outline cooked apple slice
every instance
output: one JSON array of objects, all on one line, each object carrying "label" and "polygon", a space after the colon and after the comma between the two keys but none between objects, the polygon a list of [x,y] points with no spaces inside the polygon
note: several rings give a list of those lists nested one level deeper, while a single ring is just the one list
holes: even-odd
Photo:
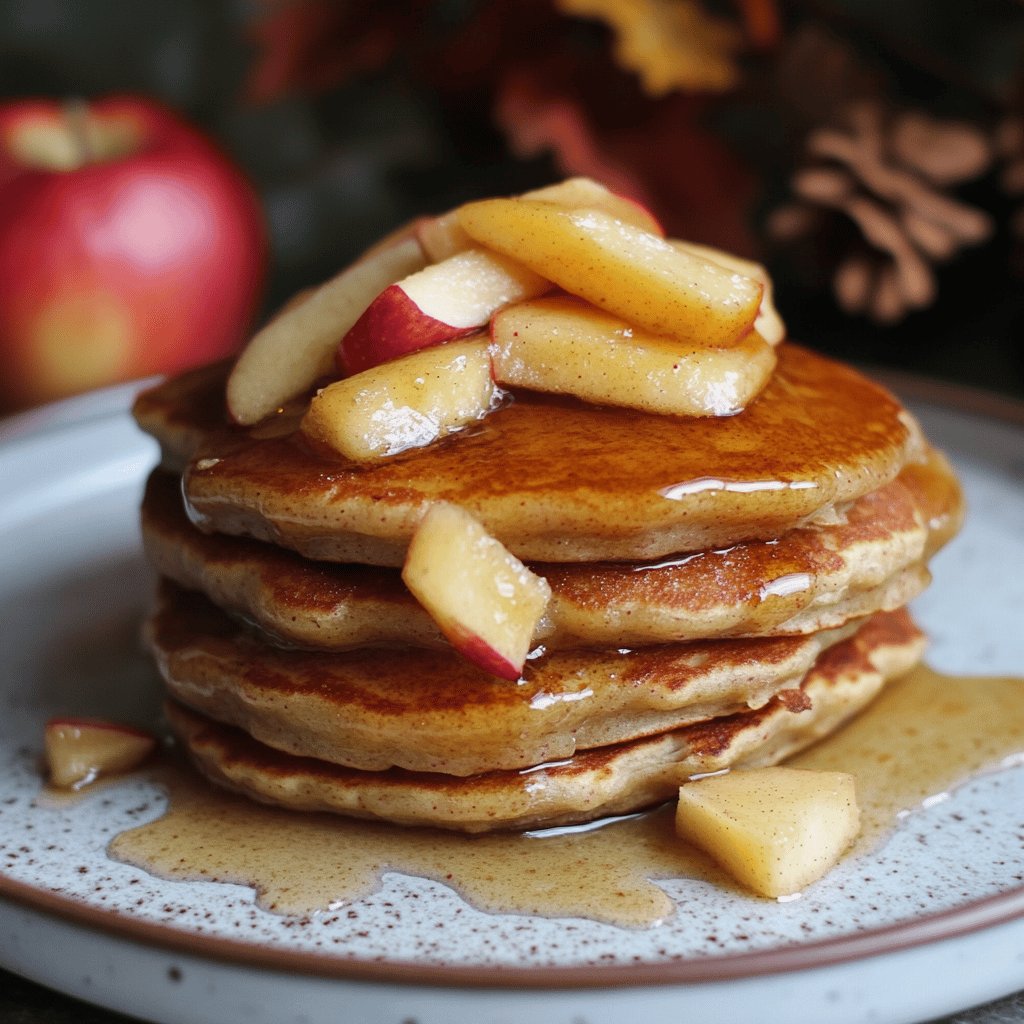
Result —
[{"label": "cooked apple slice", "polygon": [[327,445],[352,460],[367,461],[388,457],[412,448],[423,447],[485,416],[498,403],[499,391],[492,377],[486,338],[478,337],[418,351],[326,386],[315,395],[301,423],[301,429],[312,441]]},{"label": "cooked apple slice", "polygon": [[751,329],[760,305],[762,284],[681,250],[655,235],[598,210],[564,208],[556,204],[533,200],[495,199],[467,204],[459,210],[459,223],[477,242],[515,258],[562,288],[635,325],[692,344],[721,347],[735,343]]},{"label": "cooked apple slice", "polygon": [[474,242],[465,232],[458,223],[457,210],[451,210],[443,214],[419,219],[416,223],[415,234],[429,261],[434,263],[440,262],[468,249],[476,247]]},{"label": "cooked apple slice", "polygon": [[551,595],[547,582],[529,570],[463,508],[447,503],[439,503],[431,507],[413,535],[401,575],[408,588],[426,609],[450,642],[461,654],[492,675],[511,680],[519,679],[535,632]]},{"label": "cooked apple slice", "polygon": [[649,210],[637,201],[612,192],[603,185],[589,178],[575,177],[525,193],[520,198],[526,200],[539,200],[573,208],[584,208],[600,210],[626,223],[640,228],[660,237],[664,237],[664,228]]},{"label": "cooked apple slice", "polygon": [[549,282],[511,259],[474,247],[431,265],[384,289],[370,304],[341,341],[338,351],[339,366],[346,374],[354,374],[415,350],[448,341],[476,331],[487,323],[494,312],[505,305],[542,294],[552,288]]},{"label": "cooked apple slice", "polygon": [[155,749],[156,739],[152,735],[132,727],[103,721],[74,718],[55,718],[46,723],[44,734],[44,745],[51,783],[60,788],[79,788],[90,783],[102,775],[126,772],[139,765]]},{"label": "cooked apple slice", "polygon": [[348,268],[309,293],[303,300],[290,303],[248,342],[228,377],[226,393],[229,413],[235,421],[246,426],[256,423],[311,387],[322,376],[335,374],[334,358],[338,343],[374,298],[389,285],[426,265],[424,254],[409,225],[374,247]]},{"label": "cooked apple slice", "polygon": [[764,288],[757,316],[754,323],[754,329],[771,345],[779,344],[786,337],[786,327],[774,304],[773,286],[770,274],[763,265],[708,246],[672,239],[671,244],[677,248],[704,259],[717,263],[725,268],[747,276],[761,283]]},{"label": "cooked apple slice", "polygon": [[765,386],[776,363],[775,350],[752,330],[737,344],[724,349],[694,346],[639,330],[579,300],[559,296],[517,304],[496,313],[491,326],[493,372],[497,383],[539,391],[569,394],[594,403],[630,407],[658,414],[697,416],[729,416],[743,409]]},{"label": "cooked apple slice", "polygon": [[738,881],[759,894],[772,898],[797,893],[831,869],[857,836],[860,819],[853,776],[837,772],[821,772],[779,767],[770,767],[706,777],[686,784],[680,790],[676,819],[677,834],[708,852]]},{"label": "cooked apple slice", "polygon": [[[617,195],[592,179],[577,177],[524,193],[521,198],[555,203],[563,206],[600,209],[616,218],[660,236],[664,236],[664,230],[655,217],[641,204],[631,199]],[[434,217],[425,217],[416,222],[415,234],[430,262],[438,262],[474,246],[474,242],[461,226],[456,209]]]}]

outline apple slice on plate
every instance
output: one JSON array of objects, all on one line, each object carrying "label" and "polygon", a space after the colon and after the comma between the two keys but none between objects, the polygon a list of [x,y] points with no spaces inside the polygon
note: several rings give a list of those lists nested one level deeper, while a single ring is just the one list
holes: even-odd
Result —
[{"label": "apple slice on plate", "polygon": [[764,288],[757,316],[754,322],[754,329],[771,345],[779,344],[786,337],[786,327],[774,304],[773,286],[770,274],[763,265],[705,245],[672,239],[669,243],[678,249],[718,264],[727,269],[744,275],[761,283]]},{"label": "apple slice on plate", "polygon": [[711,855],[739,882],[761,895],[774,898],[794,894],[821,877],[836,864],[858,834],[860,817],[852,774],[812,771],[783,767],[770,767],[703,777],[681,787],[676,818],[676,833]]},{"label": "apple slice on plate", "polygon": [[376,296],[389,285],[423,267],[427,263],[412,226],[406,226],[368,251],[360,259],[330,280],[286,305],[269,323],[252,338],[239,357],[227,380],[227,403],[230,416],[241,425],[251,425],[271,414],[291,399],[306,392],[321,377],[335,374],[334,358],[338,343]]},{"label": "apple slice on plate", "polygon": [[47,722],[44,733],[44,742],[51,783],[60,788],[79,788],[90,783],[102,775],[122,773],[137,767],[156,747],[156,738],[150,734],[132,727],[103,721],[77,718],[55,718]]},{"label": "apple slice on plate", "polygon": [[388,362],[326,386],[315,395],[301,423],[301,431],[316,443],[323,444],[356,461],[370,461],[388,457],[412,448],[423,447],[487,415],[498,403],[500,393],[492,378],[487,341],[482,337],[432,347]]},{"label": "apple slice on plate", "polygon": [[473,247],[423,269],[384,289],[369,305],[341,341],[338,350],[338,364],[345,374],[354,374],[415,350],[445,342],[471,333],[486,325],[495,311],[505,305],[542,294],[551,288],[551,283],[510,258]]},{"label": "apple slice on plate", "polygon": [[547,581],[531,572],[468,512],[453,504],[441,503],[431,506],[413,536],[401,575],[408,588],[424,607],[456,650],[488,673],[510,680],[519,679],[534,636],[551,596]]},{"label": "apple slice on plate", "polygon": [[558,296],[516,304],[496,313],[491,326],[491,354],[495,379],[501,384],[534,390],[567,394],[598,404],[625,406],[657,414],[696,416],[725,416],[740,412],[765,386],[776,364],[775,350],[752,330],[738,344],[724,348],[694,346],[643,331],[575,298]]},{"label": "apple slice on plate", "polygon": [[519,199],[494,199],[468,204],[459,210],[459,223],[478,243],[511,256],[566,290],[635,325],[692,344],[720,347],[737,343],[752,327],[760,306],[762,285],[757,281],[680,250],[653,233],[624,222],[601,210],[565,208],[553,203]]}]

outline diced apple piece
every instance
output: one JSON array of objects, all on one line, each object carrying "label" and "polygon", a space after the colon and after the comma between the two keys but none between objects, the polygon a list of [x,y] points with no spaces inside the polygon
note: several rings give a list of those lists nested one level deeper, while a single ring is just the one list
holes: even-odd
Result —
[{"label": "diced apple piece", "polygon": [[535,632],[549,602],[550,590],[546,581],[529,570],[463,508],[447,503],[439,503],[431,507],[413,535],[402,572],[404,583],[434,619],[445,636],[462,655],[491,674],[513,681],[519,678]]},{"label": "diced apple piece", "polygon": [[342,340],[338,350],[338,364],[346,374],[354,374],[418,349],[442,343],[474,332],[486,324],[495,311],[510,303],[538,296],[551,288],[551,283],[509,258],[474,247],[432,265],[383,290],[370,304]]},{"label": "diced apple piece", "polygon": [[664,237],[664,229],[652,213],[637,201],[614,193],[593,179],[577,177],[524,193],[520,198],[527,200],[540,200],[568,207],[600,210],[626,223],[636,226],[660,237]]},{"label": "diced apple piece", "polygon": [[376,460],[429,444],[485,416],[497,403],[500,394],[492,378],[487,342],[482,336],[422,350],[328,385],[315,395],[301,423],[301,430],[314,441],[329,446],[352,460],[364,461]]},{"label": "diced apple piece", "polygon": [[251,425],[271,414],[291,399],[306,392],[320,377],[335,374],[334,359],[339,340],[346,334],[373,299],[389,285],[426,265],[424,253],[409,227],[376,246],[348,268],[309,293],[303,300],[290,303],[249,341],[229,375],[226,392],[229,414],[240,424]]},{"label": "diced apple piece", "polygon": [[853,776],[838,772],[820,772],[781,767],[770,767],[705,777],[682,786],[676,816],[676,833],[711,855],[739,882],[759,894],[773,898],[797,893],[831,869],[857,836],[860,817]]},{"label": "diced apple piece", "polygon": [[493,372],[498,383],[540,391],[569,394],[594,403],[630,407],[658,414],[697,416],[731,415],[743,409],[765,386],[776,364],[775,350],[752,330],[737,344],[724,349],[693,346],[639,330],[587,304],[568,297],[553,297],[510,306],[495,315],[491,327]]},{"label": "diced apple piece", "polygon": [[679,249],[719,264],[725,268],[745,275],[761,283],[764,288],[758,313],[754,323],[754,328],[770,345],[777,345],[786,337],[786,327],[774,304],[773,285],[771,276],[763,265],[708,246],[672,239],[671,244]]},{"label": "diced apple piece", "polygon": [[762,290],[761,283],[678,249],[658,236],[617,219],[600,210],[564,208],[556,204],[532,200],[496,199],[467,204],[459,210],[460,225],[479,243],[516,258],[531,269],[570,292],[639,327],[692,344],[719,347],[735,344],[751,329],[758,312]]},{"label": "diced apple piece", "polygon": [[104,775],[126,772],[138,766],[155,748],[156,740],[152,735],[128,726],[96,720],[69,718],[51,719],[45,726],[44,739],[46,758],[52,784],[62,788],[79,788]]}]

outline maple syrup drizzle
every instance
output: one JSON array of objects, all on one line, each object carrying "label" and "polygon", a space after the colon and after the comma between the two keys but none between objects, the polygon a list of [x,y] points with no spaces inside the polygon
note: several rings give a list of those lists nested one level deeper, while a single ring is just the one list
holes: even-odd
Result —
[{"label": "maple syrup drizzle", "polygon": [[[652,879],[687,877],[707,880],[740,891],[704,856],[674,837],[672,808],[590,826],[537,833],[467,836],[268,808],[217,789],[183,767],[167,766],[157,773],[170,798],[167,813],[154,822],[118,835],[110,844],[110,855],[164,878],[240,883],[255,887],[259,906],[281,914],[303,914],[335,908],[375,892],[386,870],[438,880],[457,890],[468,902],[485,911],[588,918],[628,927],[650,926],[674,913],[673,903]],[[893,684],[849,726],[788,763],[801,768],[850,771],[856,776],[863,830],[851,855],[874,848],[897,827],[899,817],[983,771],[1006,766],[1024,755],[1024,679],[945,677],[922,667]]]}]

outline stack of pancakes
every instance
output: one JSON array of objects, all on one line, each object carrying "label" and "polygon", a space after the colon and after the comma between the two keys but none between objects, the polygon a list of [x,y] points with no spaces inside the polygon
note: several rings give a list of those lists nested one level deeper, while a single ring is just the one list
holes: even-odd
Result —
[{"label": "stack of pancakes", "polygon": [[[276,805],[468,831],[542,827],[632,811],[666,800],[692,775],[777,762],[834,730],[922,656],[923,639],[903,607],[928,584],[927,559],[959,528],[961,493],[946,463],[893,397],[852,370],[787,343],[770,384],[744,412],[733,417],[694,419],[652,415],[523,392],[479,424],[432,446],[366,465],[314,450],[297,429],[301,403],[250,429],[230,424],[224,406],[225,366],[195,371],[143,394],[134,409],[139,424],[161,442],[163,461],[149,481],[142,512],[146,549],[163,581],[145,635],[169,689],[168,716],[198,768],[217,782]],[[401,582],[400,565],[416,524],[435,500],[459,503],[550,584],[553,597],[520,680],[495,679],[457,654]]]}]

